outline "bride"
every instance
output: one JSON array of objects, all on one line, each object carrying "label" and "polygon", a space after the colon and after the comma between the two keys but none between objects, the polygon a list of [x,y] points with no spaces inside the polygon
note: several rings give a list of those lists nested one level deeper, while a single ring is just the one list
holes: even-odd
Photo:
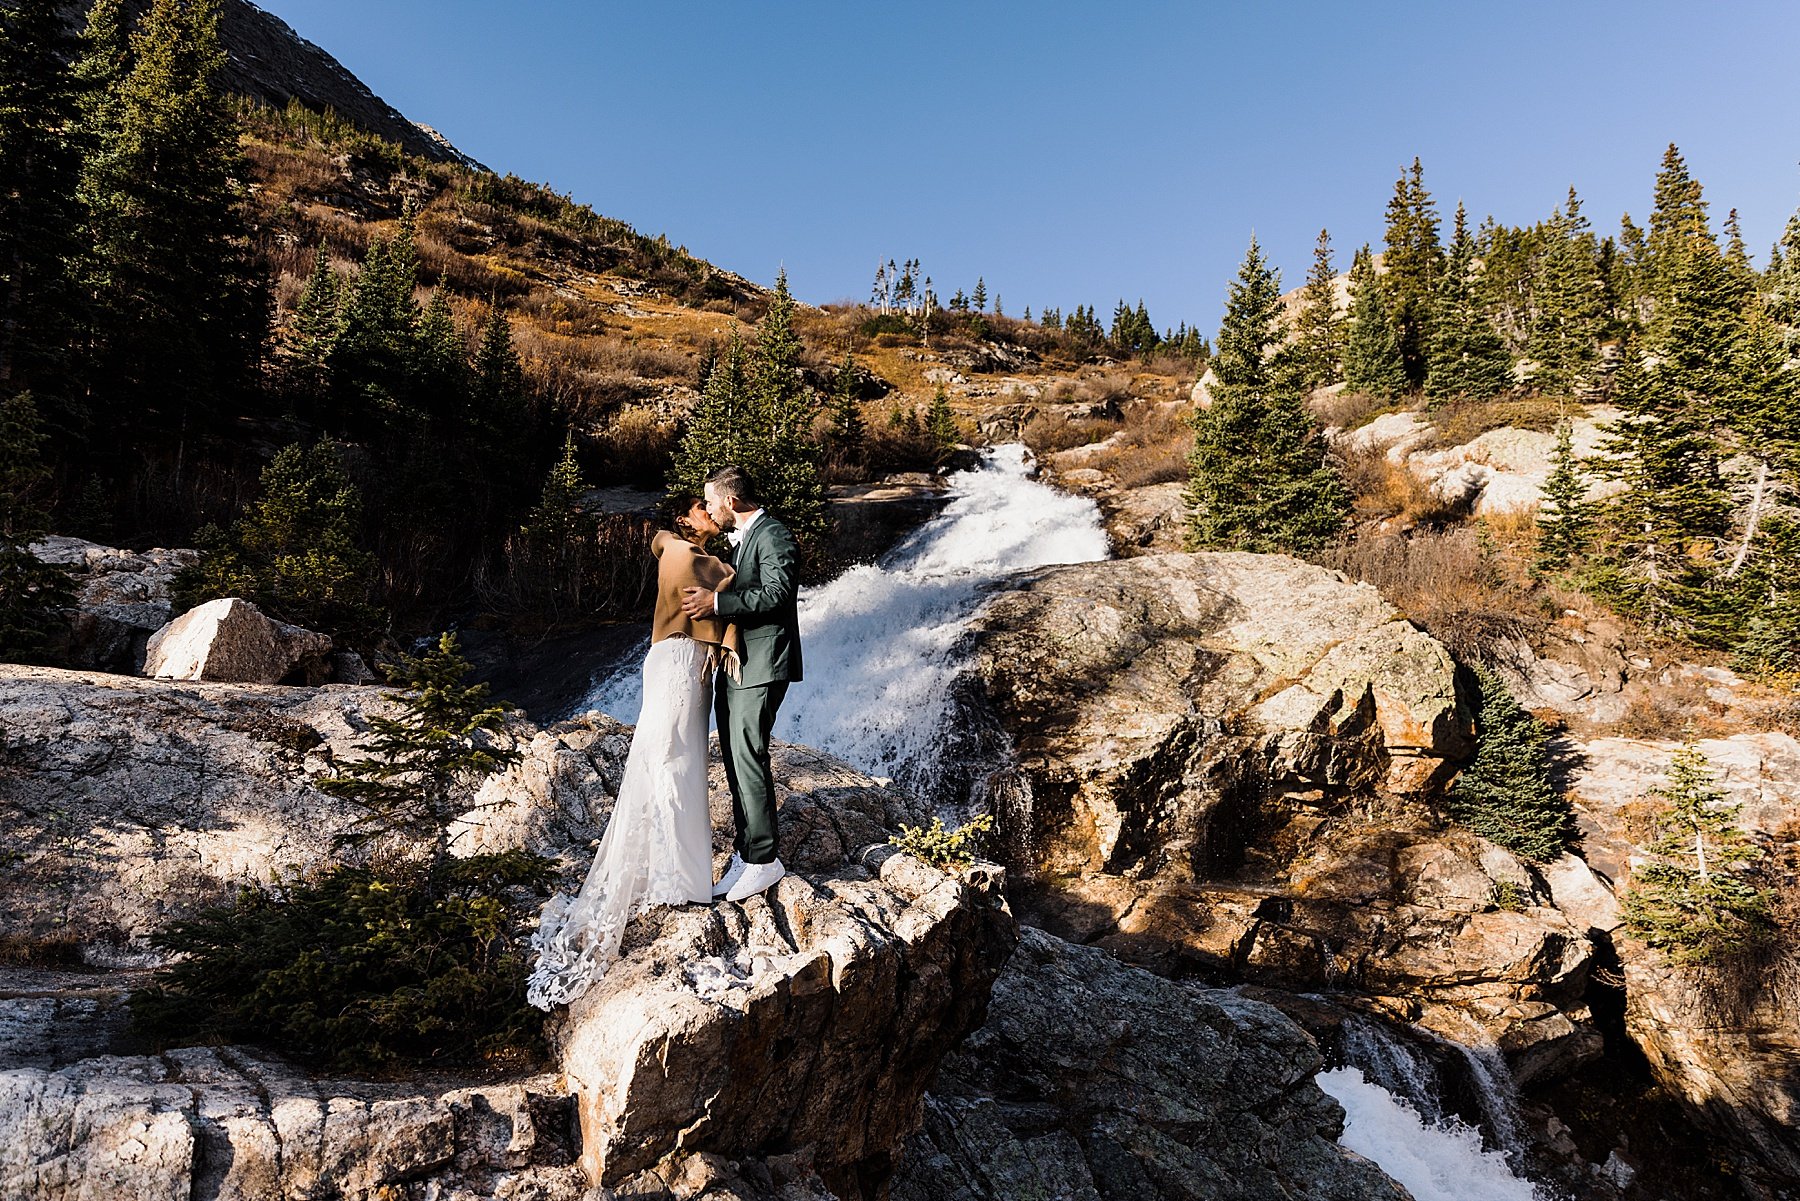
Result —
[{"label": "bride", "polygon": [[528,1003],[545,1010],[574,1000],[603,975],[618,954],[625,927],[636,916],[658,906],[712,901],[712,843],[707,780],[708,723],[712,672],[718,666],[735,676],[741,646],[736,628],[717,619],[690,619],[681,612],[682,588],[692,586],[716,591],[732,577],[732,569],[700,548],[720,531],[699,496],[673,496],[666,510],[677,533],[659,531],[651,545],[659,565],[652,642],[643,665],[642,704],[615,805],[591,869],[577,895],[557,894],[545,905],[532,941],[537,961],[527,983]]}]

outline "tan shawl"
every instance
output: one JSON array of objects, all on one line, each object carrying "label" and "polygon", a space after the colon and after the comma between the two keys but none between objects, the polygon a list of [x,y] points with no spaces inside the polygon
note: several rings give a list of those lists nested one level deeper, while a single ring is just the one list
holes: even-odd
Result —
[{"label": "tan shawl", "polygon": [[681,609],[684,587],[697,587],[716,592],[733,578],[733,569],[719,559],[707,554],[691,542],[669,531],[659,531],[653,540],[652,550],[658,559],[658,582],[652,637],[653,644],[675,635],[686,636],[717,649],[729,674],[736,675],[735,669],[741,658],[742,642],[737,626],[717,618],[691,619]]}]

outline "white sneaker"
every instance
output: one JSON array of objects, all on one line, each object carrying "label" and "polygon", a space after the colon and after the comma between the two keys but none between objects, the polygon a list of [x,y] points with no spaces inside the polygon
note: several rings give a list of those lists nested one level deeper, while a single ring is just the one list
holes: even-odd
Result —
[{"label": "white sneaker", "polygon": [[715,900],[726,896],[744,873],[748,864],[734,851],[723,875],[712,887],[711,894]]},{"label": "white sneaker", "polygon": [[778,858],[767,864],[746,864],[743,872],[725,896],[729,902],[738,902],[765,891],[785,876],[786,871]]}]

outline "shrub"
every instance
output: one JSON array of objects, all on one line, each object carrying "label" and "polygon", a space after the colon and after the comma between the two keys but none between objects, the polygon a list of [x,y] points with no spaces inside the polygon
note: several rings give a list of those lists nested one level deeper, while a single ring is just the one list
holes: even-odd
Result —
[{"label": "shrub", "polygon": [[1572,843],[1576,829],[1570,803],[1550,783],[1549,734],[1543,724],[1517,704],[1497,674],[1479,665],[1472,670],[1479,689],[1476,716],[1478,740],[1475,758],[1460,774],[1444,800],[1448,815],[1482,836],[1530,860],[1545,861],[1559,857]]},{"label": "shrub", "polygon": [[542,1018],[525,1003],[526,947],[513,933],[519,915],[505,894],[518,889],[544,890],[550,880],[549,862],[522,851],[449,861],[437,868],[400,862],[376,868],[340,866],[276,889],[244,888],[232,905],[211,908],[158,934],[155,945],[183,956],[131,999],[136,1028],[159,1043],[250,1041],[341,1070],[535,1053],[539,1049]]},{"label": "shrub", "polygon": [[940,817],[933,817],[930,827],[901,826],[901,835],[892,841],[896,849],[944,869],[967,866],[973,862],[975,848],[980,838],[993,830],[993,816],[984,814],[954,830],[948,830]]},{"label": "shrub", "polygon": [[1689,742],[1675,753],[1664,786],[1652,791],[1667,804],[1656,820],[1657,836],[1647,849],[1651,859],[1633,871],[1625,898],[1624,920],[1627,931],[1683,966],[1710,965],[1737,958],[1766,946],[1772,940],[1774,894],[1761,883],[1768,855],[1734,824],[1741,805],[1729,802],[1714,781],[1712,766],[1696,746]]}]

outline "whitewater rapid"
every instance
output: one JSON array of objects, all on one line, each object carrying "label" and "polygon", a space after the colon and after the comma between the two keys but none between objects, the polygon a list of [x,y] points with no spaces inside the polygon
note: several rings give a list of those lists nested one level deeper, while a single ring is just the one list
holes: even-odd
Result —
[{"label": "whitewater rapid", "polygon": [[[775,738],[821,748],[866,772],[930,792],[952,710],[951,688],[961,668],[953,650],[986,587],[1015,572],[1043,566],[1103,560],[1111,551],[1094,503],[1032,480],[1029,451],[1014,443],[991,449],[979,467],[949,477],[950,500],[940,514],[916,530],[878,564],[855,566],[830,582],[802,590],[798,609],[807,678],[790,689],[774,730]],[[639,699],[641,647],[604,677],[581,705],[635,723]]]}]

